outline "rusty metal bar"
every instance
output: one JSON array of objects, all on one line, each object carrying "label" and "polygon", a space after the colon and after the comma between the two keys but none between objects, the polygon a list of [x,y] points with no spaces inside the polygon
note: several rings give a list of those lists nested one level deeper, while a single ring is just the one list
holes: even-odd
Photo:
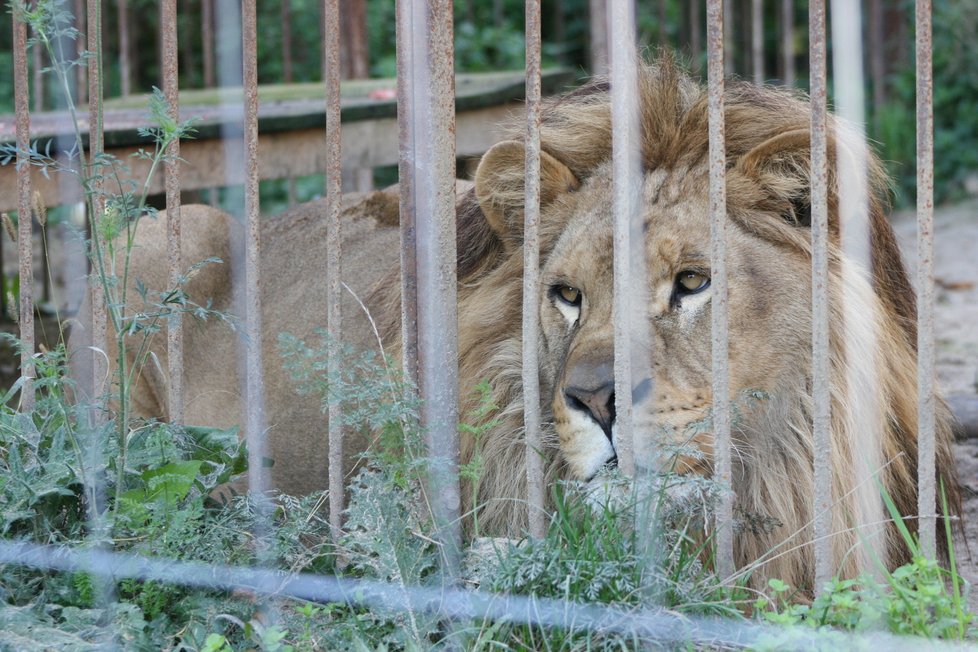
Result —
[{"label": "rusty metal bar", "polygon": [[763,39],[764,35],[763,6],[762,0],[751,0],[751,42],[752,54],[751,58],[753,69],[753,81],[757,84],[763,84],[764,80]]},{"label": "rusty metal bar", "polygon": [[[169,288],[177,288],[182,271],[181,242],[181,207],[179,166],[180,142],[176,140],[168,146],[165,160],[166,216]],[[163,89],[169,108],[170,117],[179,123],[179,97],[177,15],[176,0],[162,0],[161,15],[162,61]],[[175,425],[184,423],[183,332],[182,314],[176,312],[169,317],[167,324],[167,356],[169,376],[168,398],[168,418]]]},{"label": "rusty metal bar", "polygon": [[[87,102],[87,80],[84,66],[76,66],[73,71],[74,77],[74,86],[75,102],[79,104]],[[86,33],[86,12],[84,0],[74,0],[72,10],[75,17],[75,26],[79,33],[83,34]],[[72,58],[79,59],[83,54],[84,48],[77,38],[71,45]]]},{"label": "rusty metal bar", "polygon": [[[327,201],[327,256],[326,265],[327,289],[327,330],[330,336],[327,375],[330,380],[340,374],[339,345],[341,334],[341,270],[340,266],[341,246],[341,232],[340,211],[342,199],[340,105],[341,93],[340,80],[339,0],[323,0],[324,29],[326,110],[326,138],[327,160],[325,184]],[[329,520],[334,541],[338,541],[341,535],[343,505],[344,507],[343,438],[340,404],[330,400],[328,411],[329,491]]]},{"label": "rusty metal bar", "polygon": [[132,91],[132,73],[130,63],[132,49],[130,38],[130,28],[128,16],[128,0],[117,0],[117,18],[119,51],[120,93],[123,97],[130,95]]},{"label": "rusty metal bar", "polygon": [[916,0],[915,7],[917,149],[917,215],[918,369],[918,491],[919,537],[923,553],[931,559],[936,555],[935,421],[936,400],[935,393],[933,214],[933,119],[932,0]]},{"label": "rusty metal bar", "polygon": [[542,453],[538,348],[539,344],[539,239],[540,193],[541,57],[541,27],[540,2],[526,2],[525,16],[526,48],[526,85],[525,208],[523,248],[524,258],[522,332],[523,362],[522,369],[528,502],[528,523],[530,536],[541,539],[546,533],[544,470]]},{"label": "rusty metal bar", "polygon": [[733,548],[733,504],[731,459],[728,350],[728,302],[726,255],[726,179],[724,48],[723,0],[708,0],[707,12],[708,58],[709,161],[711,237],[712,401],[714,444],[714,477],[721,484],[723,492],[717,515],[716,542],[716,566],[722,578],[732,574],[734,569]]},{"label": "rusty metal bar", "polygon": [[619,467],[626,475],[635,476],[636,468],[633,393],[633,353],[641,352],[641,332],[647,328],[642,319],[644,300],[635,297],[636,286],[642,286],[643,273],[632,265],[636,262],[633,250],[641,236],[641,228],[636,235],[633,225],[639,219],[641,176],[639,138],[634,8],[633,0],[618,0],[609,3],[607,23],[614,33],[609,32],[610,51],[612,148],[613,183],[614,247],[613,257],[614,279],[613,297],[614,341],[615,417],[613,442]]},{"label": "rusty metal bar", "polygon": [[[103,70],[101,9],[100,0],[88,0],[87,5],[87,47],[91,54],[87,64],[89,88],[88,100],[89,110],[89,161],[93,165],[93,172],[100,173],[100,168],[93,163],[104,153],[102,74]],[[96,227],[104,212],[105,206],[104,184],[101,173],[96,175],[91,184],[88,222],[91,227],[91,260],[93,268],[97,267],[105,245]],[[107,352],[108,317],[104,290],[99,282],[90,286],[92,313],[92,346]],[[101,395],[102,388],[108,388],[108,363],[103,355],[93,355],[92,400]],[[105,419],[106,414],[94,410],[95,420]]]},{"label": "rusty metal bar", "polygon": [[812,325],[814,486],[813,523],[815,566],[814,586],[818,594],[833,574],[831,535],[832,521],[831,414],[830,391],[828,255],[828,187],[826,30],[824,0],[811,0],[809,7],[809,50],[810,66],[812,189],[811,202],[812,262],[812,299],[813,321]]},{"label": "rusty metal bar", "polygon": [[414,194],[417,258],[418,365],[422,403],[421,417],[426,433],[430,467],[429,499],[438,525],[444,571],[448,577],[457,577],[461,542],[460,512],[458,410],[458,360],[455,183],[455,104],[453,24],[453,3],[449,0],[411,0],[412,50],[410,54],[413,97],[412,131],[414,136],[412,189]]},{"label": "rusty metal bar", "polygon": [[794,0],[782,0],[782,51],[784,75],[783,82],[786,87],[791,88],[795,86],[795,62],[794,39]]},{"label": "rusty metal bar", "polygon": [[201,0],[201,36],[202,50],[201,54],[203,61],[203,82],[205,88],[211,88],[215,86],[215,74],[213,38],[214,37],[213,16],[213,4],[215,0]]},{"label": "rusty metal bar", "polygon": [[21,409],[25,412],[32,412],[35,399],[33,382],[34,374],[33,356],[34,350],[33,261],[32,199],[29,157],[30,137],[29,92],[27,54],[27,25],[16,14],[13,18],[14,83],[17,154],[18,224],[19,276],[20,280],[19,325],[22,350],[20,363],[23,382],[21,393]]},{"label": "rusty metal bar", "polygon": [[399,159],[398,163],[400,232],[402,366],[406,381],[413,387],[418,387],[418,339],[416,235],[414,189],[414,165],[415,149],[413,63],[415,47],[411,0],[396,0],[396,38]]},{"label": "rusty metal bar", "polygon": [[723,33],[724,55],[724,70],[725,76],[730,77],[735,73],[735,66],[734,55],[735,51],[734,36],[734,4],[733,0],[723,0]]},{"label": "rusty metal bar", "polygon": [[43,48],[34,46],[31,50],[31,63],[32,85],[33,94],[32,99],[34,111],[39,112],[43,110],[44,106],[43,59]]},{"label": "rusty metal bar", "polygon": [[264,463],[267,447],[264,416],[264,381],[261,344],[260,249],[260,218],[258,168],[258,150],[257,33],[256,0],[245,0],[241,5],[242,45],[242,65],[244,96],[244,126],[245,166],[244,203],[246,227],[245,258],[245,299],[246,369],[245,389],[246,411],[246,427],[249,457],[249,489],[256,493],[264,492],[269,486],[268,472]]}]

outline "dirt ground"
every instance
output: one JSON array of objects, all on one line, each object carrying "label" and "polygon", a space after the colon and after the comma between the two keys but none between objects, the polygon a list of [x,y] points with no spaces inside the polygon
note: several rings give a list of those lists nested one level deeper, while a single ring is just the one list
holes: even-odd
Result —
[{"label": "dirt ground", "polygon": [[[935,334],[937,347],[937,369],[942,391],[947,395],[975,395],[978,390],[978,199],[951,207],[939,208],[935,211],[934,263],[936,282],[935,305]],[[962,573],[974,586],[978,579],[978,439],[968,439],[955,444],[955,454],[964,494],[964,520],[965,534],[971,554],[958,542]],[[894,215],[894,222],[908,266],[913,270],[916,260],[916,220],[914,212],[901,212]],[[971,609],[978,608],[977,590],[971,594]]]}]

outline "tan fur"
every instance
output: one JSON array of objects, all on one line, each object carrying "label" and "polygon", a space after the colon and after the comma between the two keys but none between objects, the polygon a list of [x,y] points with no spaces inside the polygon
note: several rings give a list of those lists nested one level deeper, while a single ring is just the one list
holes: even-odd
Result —
[{"label": "tan fur", "polygon": [[[275,487],[291,494],[302,494],[327,487],[326,421],[319,396],[300,396],[283,365],[277,341],[280,332],[289,332],[317,346],[320,342],[313,330],[325,327],[327,279],[325,273],[325,201],[320,200],[297,207],[279,216],[262,218],[261,240],[262,358],[264,372],[268,456],[274,460],[270,478]],[[239,365],[243,336],[217,320],[198,321],[185,317],[185,423],[226,427],[243,424],[243,365]],[[213,255],[224,263],[206,266],[189,284],[185,292],[196,302],[212,302],[213,308],[243,318],[243,297],[234,296],[232,278],[244,284],[243,227],[228,214],[207,206],[189,205],[181,208],[183,269]],[[362,300],[388,269],[387,259],[398,247],[397,192],[380,192],[344,197],[342,278]],[[167,287],[165,212],[154,218],[143,218],[138,228],[130,275],[130,300],[133,310],[143,310],[134,286],[137,279],[148,288],[150,298]],[[134,417],[169,419],[168,392],[169,383],[165,330],[153,337],[148,349],[160,362],[148,361],[132,392]],[[368,320],[353,296],[344,289],[342,303],[345,339],[358,348],[378,348]],[[70,346],[73,375],[84,382],[91,374],[90,333],[78,328],[72,330]],[[370,442],[351,436],[345,456],[348,473],[358,455]],[[86,298],[78,322],[88,325],[90,309]],[[116,360],[115,347],[110,342],[109,359]],[[130,366],[135,354],[130,350]]]},{"label": "tan fur", "polygon": [[[811,243],[807,212],[810,201],[809,106],[802,96],[733,82],[726,90],[731,399],[748,390],[763,390],[770,398],[753,401],[734,425],[734,487],[740,529],[734,541],[738,568],[752,570],[751,585],[762,588],[769,577],[779,577],[810,595],[813,590],[813,464],[811,384]],[[884,213],[885,179],[877,160],[869,155],[871,258],[868,271],[841,250],[834,166],[829,178],[832,419],[832,542],[835,570],[848,577],[873,568],[874,554],[891,568],[908,556],[895,528],[879,525],[888,517],[872,476],[875,472],[904,515],[916,514],[916,341],[914,297]],[[549,473],[587,479],[615,454],[596,420],[567,402],[568,378],[585,383],[611,380],[607,367],[613,357],[611,208],[612,204],[610,103],[606,84],[600,82],[550,102],[543,114],[541,176],[541,381]],[[707,98],[704,90],[667,63],[642,69],[640,80],[646,267],[647,319],[654,332],[654,395],[649,422],[642,422],[636,450],[649,454],[656,431],[670,433],[675,442],[691,438],[685,427],[710,413],[710,291],[674,300],[675,275],[689,267],[709,271]],[[507,498],[524,496],[520,346],[523,168],[522,143],[510,140],[487,153],[476,175],[476,192],[459,206],[459,314],[462,393],[468,397],[476,381],[489,379],[503,421],[487,442],[488,467],[480,489],[481,523],[498,534],[524,527],[525,509]],[[937,477],[945,483],[954,512],[959,502],[950,444],[949,413],[939,403]],[[707,457],[682,456],[679,468],[711,474],[712,434],[691,437]],[[565,284],[581,290],[584,301],[577,311],[556,301],[553,290]],[[397,298],[389,283],[371,298],[382,314],[395,315]],[[833,120],[830,159],[856,150]],[[760,516],[775,519],[775,528],[758,527]],[[396,320],[387,320],[386,335],[395,340]]]},{"label": "tan fur", "polygon": [[[735,425],[734,489],[743,528],[734,540],[738,568],[753,568],[752,586],[776,576],[810,594],[813,589],[811,381],[811,244],[806,212],[809,199],[808,102],[787,92],[731,82],[726,91],[731,398],[749,389],[764,390],[770,397],[754,402]],[[884,179],[876,160],[870,156],[872,261],[867,271],[840,251],[835,176],[830,174],[830,253],[833,485],[833,545],[836,569],[849,577],[868,567],[871,548],[891,567],[907,557],[893,527],[875,528],[885,512],[868,473],[875,470],[903,513],[916,513],[916,339],[913,295],[883,210]],[[541,291],[541,388],[547,477],[587,477],[615,453],[592,419],[566,401],[567,378],[600,380],[613,353],[611,243],[610,105],[607,84],[599,82],[548,102],[542,124]],[[654,399],[648,423],[643,420],[637,450],[648,454],[659,431],[683,440],[686,426],[707,414],[710,406],[710,291],[674,299],[676,274],[691,267],[709,273],[707,99],[703,89],[668,63],[641,69],[640,82],[646,270],[647,322],[654,327]],[[463,416],[477,406],[475,384],[488,379],[500,424],[482,442],[486,464],[476,500],[483,534],[519,536],[526,528],[521,337],[523,144],[512,140],[493,149],[480,165],[476,189],[462,195],[458,203],[459,363]],[[283,329],[304,336],[325,320],[321,207],[302,207],[263,232],[264,347],[275,483],[297,493],[326,486],[325,422],[314,399],[297,399],[277,363],[273,338]],[[375,288],[367,300],[389,354],[399,354],[399,273],[387,262],[383,279],[375,260],[390,260],[397,234],[369,219],[370,212],[389,214],[392,199],[360,211],[364,231],[344,238],[344,279]],[[234,351],[210,331],[190,331],[188,345],[188,421],[237,423],[238,375],[228,362]],[[937,476],[945,481],[954,512],[959,502],[950,446],[949,414],[939,404]],[[225,245],[228,220],[201,209],[202,249],[184,257],[190,263]],[[156,379],[137,390],[141,414],[166,417],[164,379]],[[691,439],[707,457],[685,456],[679,463],[687,471],[711,474],[712,434],[703,432]],[[556,305],[554,289],[564,284],[580,289],[584,298],[578,312]],[[224,273],[198,296],[216,296],[218,308],[229,304],[229,276]],[[136,267],[149,275],[163,257],[161,243],[146,238],[147,254]],[[369,334],[355,306],[344,305],[345,333]],[[781,524],[773,528],[750,527],[757,517],[771,517]],[[462,438],[462,461],[470,460],[475,442]],[[833,157],[853,146],[841,140],[832,144]],[[463,487],[464,511],[474,507]]]}]

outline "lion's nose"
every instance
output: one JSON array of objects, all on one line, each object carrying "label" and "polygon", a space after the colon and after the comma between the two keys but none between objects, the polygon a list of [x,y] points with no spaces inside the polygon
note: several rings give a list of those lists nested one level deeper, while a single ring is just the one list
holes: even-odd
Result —
[{"label": "lion's nose", "polygon": [[569,407],[588,413],[600,426],[610,441],[612,437],[612,428],[615,418],[615,401],[614,382],[610,381],[594,389],[588,389],[577,387],[569,387],[565,389],[565,396]]}]

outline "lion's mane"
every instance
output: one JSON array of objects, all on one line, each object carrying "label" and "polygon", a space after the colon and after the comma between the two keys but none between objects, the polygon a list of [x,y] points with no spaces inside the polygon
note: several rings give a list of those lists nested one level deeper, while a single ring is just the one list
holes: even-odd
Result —
[{"label": "lion's mane", "polygon": [[[917,514],[917,430],[916,313],[914,296],[886,215],[886,178],[876,158],[867,154],[868,218],[871,261],[865,292],[847,278],[851,273],[842,256],[835,165],[829,179],[832,426],[833,501],[841,505],[833,522],[836,570],[849,577],[869,568],[871,561],[854,527],[860,518],[886,517],[876,486],[854,486],[854,462],[871,436],[860,428],[879,427],[879,480],[903,515]],[[476,191],[470,191],[458,202],[457,225],[460,374],[463,415],[474,407],[476,383],[488,379],[500,421],[483,443],[486,465],[477,500],[483,530],[498,535],[519,535],[527,523],[521,341],[522,254],[517,233],[515,246],[488,222]],[[762,419],[742,425],[734,435],[741,466],[735,485],[738,512],[770,515],[783,527],[736,535],[737,567],[752,567],[757,586],[767,577],[778,577],[811,594],[814,572],[811,523],[814,511],[811,376],[810,363]],[[642,163],[646,171],[704,165],[708,151],[708,110],[706,90],[667,61],[641,67],[639,84]],[[612,138],[609,84],[601,80],[549,101],[542,115],[542,150],[562,163],[582,182],[610,159]],[[810,151],[807,140],[796,150],[780,148],[758,164],[763,170],[743,170],[728,177],[727,200],[729,218],[759,238],[784,238],[783,234],[769,234],[747,217],[760,206],[787,216],[803,228],[810,222]],[[808,133],[810,105],[800,94],[731,81],[725,91],[727,168],[731,168],[748,152],[782,134]],[[937,404],[937,477],[944,482],[953,512],[958,512],[959,498],[951,450],[951,416],[941,400]],[[370,297],[374,313],[387,316],[382,329],[385,339],[397,349],[399,300],[393,276]],[[549,404],[554,387],[541,387],[549,481],[565,475]],[[907,559],[907,549],[892,524],[874,547],[891,567]],[[499,206],[523,204],[521,170],[490,199]],[[811,241],[807,229],[797,229],[792,241],[780,243],[810,256]],[[763,198],[744,177],[748,173],[762,174],[773,191]],[[543,222],[541,261],[546,260],[549,235],[564,224]],[[860,405],[859,383],[874,385],[876,398],[872,405]],[[838,151],[856,147],[839,136],[831,141],[830,162],[835,163]],[[876,343],[877,356],[859,349],[867,337]],[[462,461],[471,457],[473,441],[463,441]],[[833,119],[830,123],[837,136],[845,127]],[[916,531],[915,518],[906,523]]]}]

